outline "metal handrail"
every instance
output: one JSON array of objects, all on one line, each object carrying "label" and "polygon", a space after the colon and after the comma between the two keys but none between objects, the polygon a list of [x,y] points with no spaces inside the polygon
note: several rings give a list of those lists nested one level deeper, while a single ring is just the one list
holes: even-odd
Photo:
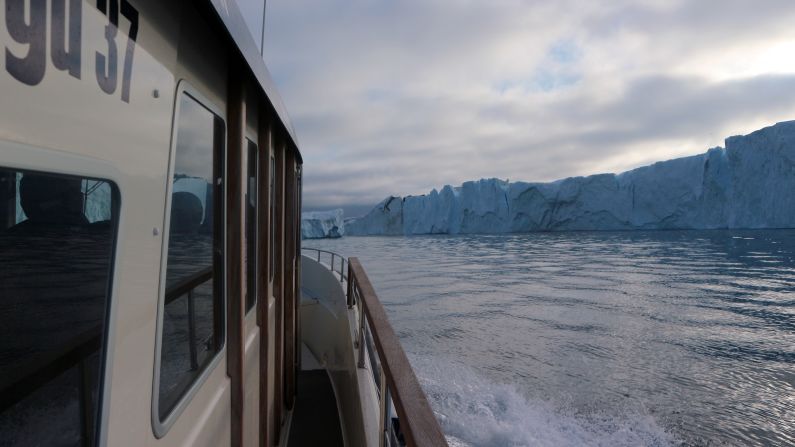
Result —
[{"label": "metal handrail", "polygon": [[[93,385],[92,371],[87,363],[89,358],[100,350],[102,339],[102,325],[97,325],[76,336],[62,345],[57,351],[39,354],[18,367],[0,382],[0,412],[4,411],[34,392],[52,380],[72,368],[78,367],[78,382],[81,434],[83,446],[94,445],[94,420],[96,409],[92,402]],[[188,294],[189,329],[191,344],[190,356],[191,364],[194,369],[198,367],[195,339],[195,313],[193,303],[193,290],[200,285],[212,278],[212,268],[208,267],[181,281],[167,290],[165,298],[166,305],[183,295]]]},{"label": "metal handrail", "polygon": [[[301,247],[302,252],[305,251],[312,252],[317,254],[310,257],[315,258],[317,262],[322,264],[321,259],[322,254],[330,255],[329,270],[339,275],[340,279],[340,284],[347,280],[347,272],[346,268],[347,262],[345,257],[341,255],[331,251],[309,247]],[[339,264],[336,261],[338,257],[340,261]],[[336,266],[340,265],[338,270]]]},{"label": "metal handrail", "polygon": [[213,266],[209,266],[198,271],[190,276],[183,279],[177,283],[167,288],[165,295],[165,304],[168,304],[183,295],[191,291],[212,278],[213,274]]},{"label": "metal handrail", "polygon": [[190,366],[193,371],[198,370],[198,350],[196,344],[196,324],[194,298],[194,290],[213,277],[213,267],[209,266],[182,280],[168,288],[165,293],[165,304],[168,304],[187,293],[188,317],[188,330],[189,352]]},{"label": "metal handrail", "polygon": [[19,366],[0,382],[0,413],[5,411],[65,372],[78,366],[77,386],[82,446],[94,446],[94,433],[96,408],[93,404],[92,394],[94,390],[93,372],[88,364],[89,358],[100,350],[102,339],[102,326],[95,326],[64,343],[58,351],[41,353]]},{"label": "metal handrail", "polygon": [[[396,440],[403,436],[408,446],[424,447],[429,446],[448,446],[447,442],[396,334],[390,324],[385,311],[376,294],[374,289],[359,260],[352,256],[348,261],[348,303],[359,306],[358,367],[364,368],[367,351],[375,352],[380,367],[378,385],[381,411],[380,424],[380,446],[396,445]],[[390,415],[393,406],[397,413],[397,421]]]},{"label": "metal handrail", "polygon": [[[380,404],[380,447],[404,445],[423,447],[448,445],[424,393],[377,296],[359,260],[354,257],[347,259],[335,252],[304,246],[301,250],[313,253],[310,257],[321,263],[322,254],[330,256],[330,261],[327,266],[332,273],[339,274],[341,283],[347,281],[347,304],[349,309],[358,308],[357,331],[354,344],[358,350],[357,368],[365,369],[366,361],[370,364]],[[396,410],[398,418],[392,417]],[[397,441],[405,440],[406,444]]]}]

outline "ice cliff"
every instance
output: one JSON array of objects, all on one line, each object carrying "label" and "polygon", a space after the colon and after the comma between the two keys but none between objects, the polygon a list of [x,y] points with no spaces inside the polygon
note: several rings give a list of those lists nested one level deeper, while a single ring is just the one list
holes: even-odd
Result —
[{"label": "ice cliff", "polygon": [[347,235],[377,235],[481,233],[580,230],[763,228],[795,228],[795,121],[789,121],[759,130],[748,135],[728,137],[724,148],[716,147],[703,154],[660,162],[618,174],[605,174],[568,178],[549,183],[510,182],[497,179],[485,179],[467,182],[459,187],[446,186],[422,196],[388,197],[363,217],[346,220]]},{"label": "ice cliff", "polygon": [[[111,220],[111,210],[112,192],[109,184],[105,182],[89,180],[83,180],[81,188],[85,195],[84,200],[84,215],[90,223]],[[18,197],[15,204],[16,210],[16,216],[15,223],[20,223],[28,218],[21,206],[21,202]],[[22,178],[22,174],[17,174],[16,179],[16,191],[20,191],[20,182]]]},{"label": "ice cliff", "polygon": [[303,212],[301,218],[301,231],[302,239],[335,238],[343,237],[345,230],[343,219],[343,209],[336,209],[328,211]]}]

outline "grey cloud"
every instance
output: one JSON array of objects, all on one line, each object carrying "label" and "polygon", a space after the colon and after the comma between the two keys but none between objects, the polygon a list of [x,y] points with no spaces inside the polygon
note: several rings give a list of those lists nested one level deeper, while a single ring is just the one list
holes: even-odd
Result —
[{"label": "grey cloud", "polygon": [[[417,194],[445,184],[491,176],[518,180],[541,181],[608,170],[622,170],[658,159],[703,151],[727,136],[795,117],[795,74],[710,78],[716,59],[723,63],[774,38],[795,41],[795,10],[785,1],[703,1],[525,2],[514,0],[444,2],[440,0],[319,2],[286,0],[269,2],[265,57],[279,84],[298,133],[305,162],[305,207],[312,208],[373,204],[388,194]],[[549,90],[526,88],[540,72],[552,76]],[[562,58],[550,56],[563,41],[577,57]]]}]

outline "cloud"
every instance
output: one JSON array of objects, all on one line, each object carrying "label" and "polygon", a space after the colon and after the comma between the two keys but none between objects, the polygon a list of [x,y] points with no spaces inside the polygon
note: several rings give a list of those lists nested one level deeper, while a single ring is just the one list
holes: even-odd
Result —
[{"label": "cloud", "polygon": [[387,195],[421,194],[435,187],[488,176],[530,181],[547,181],[568,176],[619,171],[662,159],[702,152],[730,135],[745,133],[775,122],[795,118],[795,14],[789,0],[748,1],[622,0],[603,2],[568,0],[537,2],[514,0],[409,0],[398,2],[367,0],[334,1],[280,0],[267,2],[265,57],[294,120],[305,162],[305,208],[374,204]]}]

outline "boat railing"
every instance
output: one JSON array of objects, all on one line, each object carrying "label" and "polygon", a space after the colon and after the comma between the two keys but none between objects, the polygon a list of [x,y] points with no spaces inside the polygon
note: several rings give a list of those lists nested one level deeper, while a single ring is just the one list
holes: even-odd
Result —
[{"label": "boat railing", "polygon": [[78,373],[74,378],[77,382],[81,445],[86,447],[94,445],[94,435],[96,404],[92,396],[94,385],[92,358],[101,348],[102,326],[95,326],[64,343],[57,351],[47,352],[34,356],[23,364],[18,366],[5,377],[0,380],[0,414],[26,398],[56,378],[76,367]]},{"label": "boat railing", "polygon": [[[92,356],[99,352],[102,339],[102,326],[95,326],[64,343],[58,350],[37,355],[15,369],[12,373],[0,380],[0,412],[5,411],[54,379],[73,368],[78,367],[77,383],[82,445],[87,446],[94,445],[94,429],[96,405],[92,398],[93,382]],[[193,369],[198,368],[195,338],[196,334],[196,325],[193,292],[197,287],[212,278],[212,268],[208,267],[187,278],[169,289],[166,293],[165,302],[169,303],[186,294],[188,303],[188,320],[190,344],[190,362]]]},{"label": "boat railing", "polygon": [[[358,258],[352,257],[348,259],[347,287],[348,307],[358,306],[358,332],[355,343],[358,350],[358,368],[365,368],[365,360],[369,361],[377,385],[380,408],[380,446],[395,446],[404,445],[421,447],[432,446],[447,446],[446,440],[424,392],[394,331],[368,277]],[[393,417],[393,408],[397,414],[397,418]]]},{"label": "boat railing", "polygon": [[208,266],[168,288],[165,293],[165,303],[166,305],[187,294],[188,333],[190,368],[193,372],[198,369],[198,356],[196,340],[196,321],[194,299],[194,290],[213,277],[213,266]]},{"label": "boat railing", "polygon": [[335,274],[339,275],[340,283],[342,283],[347,280],[347,261],[345,257],[331,251],[308,247],[301,247],[302,252],[308,252],[307,256],[316,260],[319,264],[324,264]]}]

